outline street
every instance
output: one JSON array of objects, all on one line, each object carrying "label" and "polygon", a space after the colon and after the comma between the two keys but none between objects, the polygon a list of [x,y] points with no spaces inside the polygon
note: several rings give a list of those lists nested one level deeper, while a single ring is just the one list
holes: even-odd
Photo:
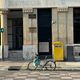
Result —
[{"label": "street", "polygon": [[80,71],[31,71],[25,70],[21,70],[19,71],[0,71],[0,80],[80,80]]}]

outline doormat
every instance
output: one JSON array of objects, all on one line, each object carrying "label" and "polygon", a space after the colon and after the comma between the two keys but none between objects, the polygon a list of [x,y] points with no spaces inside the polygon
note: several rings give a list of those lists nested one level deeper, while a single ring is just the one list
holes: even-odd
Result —
[{"label": "doormat", "polygon": [[20,70],[21,68],[21,66],[11,66],[7,69],[10,70]]}]

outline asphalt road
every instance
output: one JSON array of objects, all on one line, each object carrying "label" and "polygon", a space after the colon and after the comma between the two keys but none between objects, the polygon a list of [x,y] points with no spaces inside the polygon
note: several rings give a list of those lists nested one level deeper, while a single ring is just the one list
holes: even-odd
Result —
[{"label": "asphalt road", "polygon": [[0,71],[0,80],[80,80],[80,71],[29,71],[25,70],[21,70],[19,71]]}]

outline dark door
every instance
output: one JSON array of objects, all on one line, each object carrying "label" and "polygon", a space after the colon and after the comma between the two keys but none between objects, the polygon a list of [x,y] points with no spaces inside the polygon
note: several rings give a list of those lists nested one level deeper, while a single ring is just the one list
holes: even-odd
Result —
[{"label": "dark door", "polygon": [[50,33],[52,33],[51,29],[51,25],[52,15],[51,17],[52,13],[51,15],[51,9],[38,9],[38,54],[42,57],[40,58],[44,58],[47,54],[50,58],[52,55],[52,34]]},{"label": "dark door", "polygon": [[[22,21],[23,23],[22,18],[12,18],[10,19],[12,22],[12,27],[11,27],[12,29],[11,33],[8,33],[9,39],[9,44],[12,46],[9,46],[9,50],[22,50],[23,40],[23,25]],[[10,42],[10,40],[11,40],[11,41]]]},{"label": "dark door", "polygon": [[13,49],[16,50],[21,50],[22,49],[23,41],[23,24],[22,26],[23,22],[22,24],[22,18],[16,18],[18,19],[13,19],[13,36],[12,34],[13,42]]},{"label": "dark door", "polygon": [[80,8],[76,8],[72,9],[74,10],[74,43],[76,44],[80,44]]}]

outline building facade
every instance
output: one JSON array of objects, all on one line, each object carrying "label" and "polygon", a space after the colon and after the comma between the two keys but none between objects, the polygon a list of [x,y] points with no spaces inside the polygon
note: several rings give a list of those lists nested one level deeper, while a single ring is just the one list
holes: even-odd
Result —
[{"label": "building facade", "polygon": [[[80,23],[79,19],[80,15],[80,1],[78,0],[33,0],[0,0],[0,27],[5,29],[4,30],[3,34],[2,32],[0,38],[1,42],[0,49],[0,59],[8,59],[21,60],[25,59],[28,60],[35,56],[35,54],[38,54],[43,57],[45,55],[47,55],[51,56],[53,52],[53,42],[58,41],[60,41],[64,43],[64,56],[67,60],[69,55],[71,57],[68,59],[72,59],[71,56],[72,55],[72,56],[77,54],[78,59],[80,59],[79,54],[79,49],[80,39],[79,37],[80,31],[79,27]],[[72,54],[73,52],[75,54]]]}]

